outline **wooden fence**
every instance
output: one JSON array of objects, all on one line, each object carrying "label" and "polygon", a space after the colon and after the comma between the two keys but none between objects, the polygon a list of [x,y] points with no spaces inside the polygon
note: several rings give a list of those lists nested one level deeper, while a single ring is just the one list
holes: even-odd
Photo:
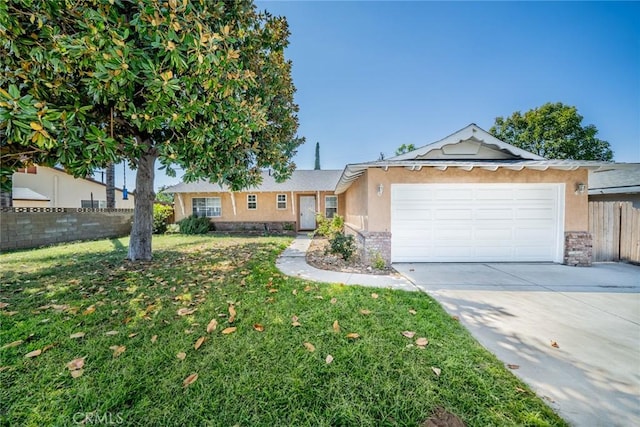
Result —
[{"label": "wooden fence", "polygon": [[593,262],[616,261],[623,261],[635,263],[640,263],[640,209],[634,208],[631,202],[589,202],[589,230],[592,235],[593,243]]}]

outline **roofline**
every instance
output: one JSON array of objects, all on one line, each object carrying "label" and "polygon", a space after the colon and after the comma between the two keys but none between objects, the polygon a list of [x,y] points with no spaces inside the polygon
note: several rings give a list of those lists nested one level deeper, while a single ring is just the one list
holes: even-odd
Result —
[{"label": "roofline", "polygon": [[389,158],[388,160],[408,160],[425,154],[435,149],[440,149],[446,145],[454,144],[475,136],[474,133],[479,132],[484,136],[476,139],[486,144],[496,146],[501,149],[510,151],[513,154],[527,160],[546,160],[545,158],[507,143],[497,138],[474,123],[472,123],[439,140],[403,154]]},{"label": "roofline", "polygon": [[544,170],[550,169],[567,170],[575,170],[582,168],[594,171],[606,170],[623,169],[630,167],[637,167],[637,164],[625,163],[616,163],[600,161],[564,160],[480,160],[476,161],[462,160],[385,160],[381,161],[353,164],[347,164],[336,186],[335,193],[340,194],[344,192],[350,187],[351,183],[363,175],[368,168],[381,168],[385,169],[402,167],[412,171],[420,171],[423,167],[439,169],[443,171],[449,168],[459,168],[469,171],[474,168],[480,168],[492,171],[502,168],[517,170],[527,169]]},{"label": "roofline", "polygon": [[[37,165],[35,166],[49,168],[66,174],[74,178],[75,179],[79,179],[94,183],[102,186],[107,187],[106,183],[103,183],[93,178],[81,177],[73,177],[74,176],[68,173],[64,169],[57,166],[49,167],[51,166],[45,166]],[[117,190],[122,192],[123,190],[122,188],[114,187],[116,191]],[[132,194],[132,191],[128,191],[129,194]]]}]

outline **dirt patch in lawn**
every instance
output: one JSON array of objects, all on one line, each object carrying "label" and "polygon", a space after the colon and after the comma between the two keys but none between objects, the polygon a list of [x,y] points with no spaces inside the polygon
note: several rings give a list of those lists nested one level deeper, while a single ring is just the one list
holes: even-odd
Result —
[{"label": "dirt patch in lawn", "polygon": [[327,250],[329,246],[328,238],[316,236],[312,240],[306,255],[306,259],[308,264],[316,268],[326,270],[342,272],[381,275],[387,275],[397,273],[394,269],[388,266],[381,269],[364,262],[355,253],[347,262],[339,255],[332,254]]}]

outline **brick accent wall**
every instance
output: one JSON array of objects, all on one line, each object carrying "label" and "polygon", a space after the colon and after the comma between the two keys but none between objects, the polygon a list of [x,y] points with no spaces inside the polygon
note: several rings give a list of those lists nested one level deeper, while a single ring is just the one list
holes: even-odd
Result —
[{"label": "brick accent wall", "polygon": [[574,266],[588,267],[592,265],[592,237],[590,233],[585,231],[570,231],[565,233],[565,241],[564,264]]},{"label": "brick accent wall", "polygon": [[377,253],[385,260],[387,264],[391,263],[391,232],[373,232],[357,230],[345,224],[345,234],[354,236],[358,249],[358,253],[362,260],[367,263],[371,262],[372,257]]},{"label": "brick accent wall", "polygon": [[296,235],[296,225],[294,221],[272,222],[258,222],[238,221],[234,222],[230,221],[212,221],[213,226],[215,231],[227,232],[250,233],[272,233],[292,235]]},{"label": "brick accent wall", "polygon": [[74,241],[127,236],[130,232],[133,219],[133,209],[85,209],[63,208],[1,208],[0,213],[0,250],[27,249],[53,244]]}]

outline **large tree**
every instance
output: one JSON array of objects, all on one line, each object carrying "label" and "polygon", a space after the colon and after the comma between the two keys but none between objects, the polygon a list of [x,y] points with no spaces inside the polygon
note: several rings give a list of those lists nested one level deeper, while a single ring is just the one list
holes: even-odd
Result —
[{"label": "large tree", "polygon": [[289,34],[286,19],[257,11],[252,1],[126,0],[91,0],[74,2],[61,0],[9,0],[0,3],[0,130],[2,170],[0,177],[5,188],[12,172],[28,163],[59,164],[76,176],[85,176],[95,169],[124,159],[137,169],[135,211],[129,250],[130,260],[147,260],[151,258],[153,184],[156,159],[172,175],[174,165],[183,168],[185,182],[203,178],[230,185],[235,191],[259,183],[261,168],[272,168],[277,179],[285,179],[296,166],[290,160],[303,140],[296,137],[298,106],[293,102],[294,86],[291,80],[291,63],[283,57]]},{"label": "large tree", "polygon": [[561,103],[548,103],[521,114],[518,110],[508,118],[497,117],[489,132],[501,140],[528,151],[546,158],[555,159],[600,160],[608,161],[613,159],[613,153],[608,142],[596,137],[598,130],[593,124],[586,125],[582,124],[583,117],[578,114],[576,107],[565,105]]}]

